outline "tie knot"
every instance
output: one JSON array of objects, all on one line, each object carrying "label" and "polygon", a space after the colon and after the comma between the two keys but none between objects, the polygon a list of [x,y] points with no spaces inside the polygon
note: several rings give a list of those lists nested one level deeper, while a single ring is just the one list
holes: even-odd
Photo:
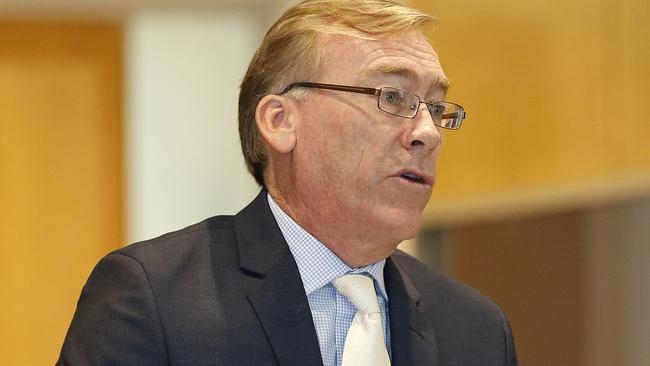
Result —
[{"label": "tie knot", "polygon": [[333,286],[353,304],[358,312],[368,314],[381,312],[377,301],[377,295],[375,291],[374,282],[372,278],[361,274],[349,274],[341,277],[337,278],[332,281]]}]

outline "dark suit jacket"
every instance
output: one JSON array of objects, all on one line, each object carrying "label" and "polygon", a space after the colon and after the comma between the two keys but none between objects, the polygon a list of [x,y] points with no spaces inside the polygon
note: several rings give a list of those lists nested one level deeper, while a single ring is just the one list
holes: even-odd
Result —
[{"label": "dark suit jacket", "polygon": [[[308,302],[296,264],[268,206],[266,191],[262,191],[252,203],[235,216],[218,216],[159,238],[129,246],[109,254],[98,263],[83,290],[57,365],[322,365],[322,360]],[[480,294],[435,272],[413,258],[399,251],[386,260],[385,279],[388,296],[393,360],[393,366],[421,365],[468,366],[513,365],[517,363],[509,324],[500,309]]]}]

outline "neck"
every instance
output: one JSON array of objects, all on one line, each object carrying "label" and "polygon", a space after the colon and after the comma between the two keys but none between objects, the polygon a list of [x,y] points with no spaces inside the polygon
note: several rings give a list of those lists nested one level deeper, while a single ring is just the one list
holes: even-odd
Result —
[{"label": "neck", "polygon": [[280,184],[270,176],[266,180],[267,188],[271,196],[284,212],[303,228],[322,243],[351,268],[363,267],[381,261],[393,253],[400,241],[389,238],[377,238],[374,230],[363,223],[349,219],[349,213],[343,212],[337,212],[336,208],[313,205],[308,197],[303,197],[295,187],[290,184]]}]

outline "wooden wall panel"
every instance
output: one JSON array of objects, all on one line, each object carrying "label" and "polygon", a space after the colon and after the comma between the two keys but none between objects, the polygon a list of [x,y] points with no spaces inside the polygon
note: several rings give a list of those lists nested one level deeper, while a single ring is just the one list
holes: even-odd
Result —
[{"label": "wooden wall panel", "polygon": [[437,187],[424,219],[430,227],[449,227],[442,247],[443,263],[450,273],[493,298],[511,317],[521,365],[581,365],[640,364],[647,359],[647,327],[644,316],[649,298],[640,290],[647,281],[647,210],[623,208],[621,202],[643,202],[650,194],[650,125],[645,119],[650,113],[650,3],[644,0],[498,1],[459,0],[451,2],[409,1],[439,18],[437,30],[430,35],[453,86],[448,98],[467,107],[469,117],[461,132],[445,132]]},{"label": "wooden wall panel", "polygon": [[[444,143],[436,188],[432,202],[426,211],[429,224],[444,215],[446,207],[470,200],[478,202],[491,197],[507,198],[514,193],[527,193],[531,203],[547,198],[539,192],[558,192],[557,187],[570,187],[577,191],[604,182],[619,183],[621,177],[637,179],[646,192],[650,191],[650,126],[644,119],[650,112],[650,49],[648,45],[650,2],[639,0],[516,1],[512,0],[494,1],[461,0],[449,2],[411,0],[411,4],[439,17],[437,29],[430,35],[452,84],[448,99],[464,105],[468,111],[466,125],[458,132],[444,132]],[[525,203],[516,208],[526,208]]]},{"label": "wooden wall panel", "polygon": [[82,286],[97,260],[111,249],[122,245],[121,76],[121,38],[119,25],[55,25],[0,22],[0,304],[0,352],[3,356],[2,364],[19,365],[38,365],[53,364],[57,357]]}]

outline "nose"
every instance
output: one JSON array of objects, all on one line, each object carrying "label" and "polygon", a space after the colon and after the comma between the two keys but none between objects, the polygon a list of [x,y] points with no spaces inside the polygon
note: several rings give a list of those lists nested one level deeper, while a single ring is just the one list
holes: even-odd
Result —
[{"label": "nose", "polygon": [[417,114],[413,119],[412,123],[409,129],[404,133],[402,141],[403,146],[407,149],[423,149],[427,151],[438,149],[442,141],[442,137],[437,127],[433,122],[432,118],[424,103],[422,103]]}]

